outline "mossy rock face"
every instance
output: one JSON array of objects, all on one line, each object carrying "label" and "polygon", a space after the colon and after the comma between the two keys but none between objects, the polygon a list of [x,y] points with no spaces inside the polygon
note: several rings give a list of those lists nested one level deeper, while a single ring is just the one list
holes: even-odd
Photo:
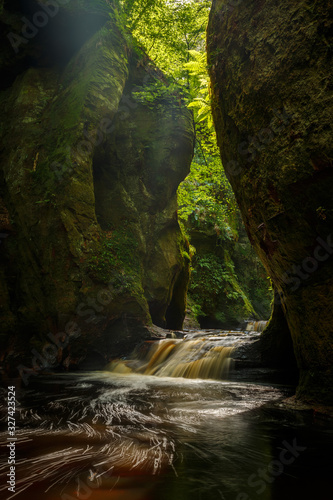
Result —
[{"label": "mossy rock face", "polygon": [[195,249],[195,253],[192,259],[192,268],[189,292],[193,310],[196,314],[202,328],[221,328],[230,329],[244,326],[244,321],[248,319],[265,320],[269,318],[271,309],[271,293],[265,270],[261,265],[246,236],[245,231],[240,224],[237,240],[223,238],[214,231],[210,231],[201,224],[201,229],[188,227],[191,244]]},{"label": "mossy rock face", "polygon": [[[88,350],[97,349],[107,358],[134,344],[144,335],[153,318],[165,326],[168,307],[177,302],[177,317],[184,315],[188,272],[188,264],[183,255],[184,240],[177,221],[176,189],[188,172],[193,153],[194,131],[192,117],[178,96],[168,92],[168,83],[158,69],[136,49],[117,21],[109,1],[77,1],[62,5],[47,27],[39,32],[15,54],[8,41],[7,33],[21,29],[18,21],[26,12],[17,10],[6,2],[0,20],[0,33],[4,49],[0,58],[2,71],[11,75],[3,84],[0,99],[3,112],[0,127],[1,140],[0,217],[4,239],[0,248],[0,257],[3,270],[1,287],[1,323],[6,327],[4,334],[12,349],[14,337],[29,349],[42,347],[49,332],[56,336],[60,331],[72,339],[59,355],[69,365],[80,363]],[[155,81],[164,89],[163,99],[152,104],[141,98]],[[65,52],[54,42],[78,31],[82,34]],[[158,302],[159,315],[156,319],[149,307]],[[26,6],[41,8],[41,3],[27,2]],[[121,329],[125,332],[122,343],[119,336]]]},{"label": "mossy rock face", "polygon": [[263,3],[246,0],[237,5],[226,1],[214,0],[211,11],[208,32],[208,60],[213,92],[213,113],[223,164],[236,196],[249,237],[275,285],[292,337],[295,354],[300,372],[299,395],[305,398],[328,402],[332,402],[332,336],[333,260],[332,255],[333,189],[332,134],[333,88],[331,70],[332,50],[333,8],[330,2],[287,1],[282,4],[269,0]]}]

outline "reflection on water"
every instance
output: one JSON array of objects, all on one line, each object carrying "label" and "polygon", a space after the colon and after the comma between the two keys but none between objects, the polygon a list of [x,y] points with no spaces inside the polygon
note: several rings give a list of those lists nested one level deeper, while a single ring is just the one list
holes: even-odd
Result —
[{"label": "reflection on water", "polygon": [[[18,391],[17,434],[16,499],[50,499],[133,500],[206,500],[331,499],[330,454],[332,443],[332,429],[327,421],[312,421],[312,417],[280,408],[278,401],[288,395],[288,389],[263,385],[196,379],[156,377],[135,374],[125,375],[106,372],[93,372],[38,377],[25,389]],[[1,498],[9,498],[6,489],[6,475],[8,471],[6,446],[7,434],[4,426],[0,441],[4,457],[1,467]]]}]

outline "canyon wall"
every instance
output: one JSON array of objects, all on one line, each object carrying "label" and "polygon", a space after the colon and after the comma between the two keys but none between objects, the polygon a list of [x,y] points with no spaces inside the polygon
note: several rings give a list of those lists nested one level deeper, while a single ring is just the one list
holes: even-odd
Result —
[{"label": "canyon wall", "polygon": [[32,352],[36,370],[62,362],[67,368],[89,360],[100,365],[111,356],[122,355],[142,338],[149,336],[151,323],[180,329],[184,318],[188,275],[187,244],[178,226],[176,190],[189,171],[194,146],[194,127],[192,117],[176,91],[168,91],[168,82],[164,76],[135,44],[124,27],[120,13],[109,1],[32,1],[23,2],[3,2],[0,17],[1,48],[0,63],[1,88],[0,215],[1,246],[0,315],[3,356],[6,368],[14,370],[19,363],[31,368]]},{"label": "canyon wall", "polygon": [[277,306],[281,306],[289,328],[300,373],[297,395],[303,398],[332,403],[331,389],[333,380],[332,364],[333,284],[333,212],[332,89],[332,58],[333,2],[310,2],[301,0],[284,2],[243,0],[238,2],[213,0],[208,29],[208,61],[211,80],[214,119],[224,167],[236,196],[249,237],[273,282],[277,293]]}]

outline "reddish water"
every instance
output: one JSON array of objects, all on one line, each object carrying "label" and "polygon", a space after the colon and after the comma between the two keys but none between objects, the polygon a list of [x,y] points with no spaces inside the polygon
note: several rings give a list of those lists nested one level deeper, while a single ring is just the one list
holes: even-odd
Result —
[{"label": "reddish water", "polygon": [[0,498],[44,500],[217,500],[332,500],[331,453],[333,441],[333,428],[330,422],[306,413],[288,411],[278,403],[290,393],[290,388],[254,383],[149,376],[138,374],[123,375],[106,372],[77,373],[32,378],[29,387],[20,390],[17,383],[16,484],[15,496],[9,494],[7,488],[8,458],[5,389],[3,393],[1,448],[2,456]]}]

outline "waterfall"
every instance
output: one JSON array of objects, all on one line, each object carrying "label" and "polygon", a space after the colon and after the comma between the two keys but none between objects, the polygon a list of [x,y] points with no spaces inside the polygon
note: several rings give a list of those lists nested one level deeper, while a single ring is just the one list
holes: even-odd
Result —
[{"label": "waterfall", "polygon": [[203,337],[192,339],[163,339],[158,341],[146,342],[134,352],[130,360],[120,360],[114,361],[109,365],[108,369],[115,373],[138,373],[163,377],[176,377],[210,379],[223,379],[227,378],[229,370],[233,363],[231,356],[232,346],[220,345],[227,340],[220,336],[215,336],[211,337]]},{"label": "waterfall", "polygon": [[268,322],[266,321],[260,320],[262,321],[248,321],[246,327],[246,331],[250,331],[263,332]]}]

